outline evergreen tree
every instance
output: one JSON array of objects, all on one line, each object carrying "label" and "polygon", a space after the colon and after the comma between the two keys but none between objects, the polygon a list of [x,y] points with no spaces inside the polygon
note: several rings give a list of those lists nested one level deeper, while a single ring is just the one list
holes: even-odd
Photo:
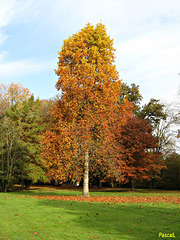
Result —
[{"label": "evergreen tree", "polygon": [[[44,179],[44,172],[41,167],[40,148],[40,135],[44,129],[44,125],[40,117],[39,106],[40,103],[39,100],[34,100],[34,96],[31,96],[29,99],[23,102],[21,108],[18,108],[17,104],[13,105],[7,110],[5,114],[2,118],[1,129],[2,129],[1,133],[9,140],[9,142],[1,141],[1,148],[2,152],[1,156],[1,180],[6,175],[6,179],[9,183],[9,186],[13,184],[14,180],[20,181],[23,187],[28,185],[33,182]],[[10,174],[5,174],[11,170]],[[11,167],[9,167],[9,163],[11,163]],[[2,192],[6,189],[2,188]],[[2,175],[3,171],[5,175]]]}]

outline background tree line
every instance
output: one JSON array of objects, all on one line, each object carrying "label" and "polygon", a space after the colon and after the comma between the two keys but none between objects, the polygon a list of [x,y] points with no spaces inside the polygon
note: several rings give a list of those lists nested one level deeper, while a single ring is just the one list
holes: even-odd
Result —
[{"label": "background tree line", "polygon": [[[0,130],[1,139],[0,140],[0,181],[1,191],[11,191],[13,184],[21,184],[22,188],[35,183],[47,183],[47,178],[43,168],[42,161],[40,154],[40,139],[46,128],[47,124],[52,123],[53,119],[49,112],[52,106],[60,99],[57,95],[54,99],[46,100],[35,100],[33,96],[28,89],[24,87],[21,83],[17,84],[13,83],[6,85],[0,83],[0,101],[1,107]],[[177,116],[175,113],[175,123],[170,116],[170,123],[169,120],[169,116],[165,106],[158,101],[152,100],[144,106],[140,106],[142,97],[139,92],[139,86],[133,84],[130,86],[123,84],[121,88],[122,94],[120,101],[125,97],[135,105],[135,115],[147,118],[156,122],[154,126],[154,135],[157,136],[160,143],[157,150],[162,152],[161,158],[164,160],[164,165],[166,168],[162,169],[156,177],[155,175],[156,183],[152,177],[151,181],[142,180],[144,181],[135,180],[134,184],[137,187],[153,187],[169,189],[180,189],[180,156],[175,149],[175,142],[173,142],[173,135],[170,128],[172,124],[176,124]],[[90,176],[90,184],[93,185],[93,184],[101,186],[129,186],[130,182],[125,184],[117,182],[111,177],[103,180],[104,174],[97,168],[97,174]],[[73,183],[74,179],[67,178],[67,181]],[[140,128],[141,123],[138,119],[138,128]],[[54,180],[52,177],[51,181],[53,184]],[[156,115],[158,111],[160,115]],[[125,127],[123,131],[127,131]],[[157,135],[160,131],[161,134]]]},{"label": "background tree line", "polygon": [[13,184],[21,184],[22,188],[31,184],[37,183],[54,182],[61,183],[66,182],[70,183],[83,182],[83,192],[85,196],[89,195],[88,185],[98,185],[109,184],[115,186],[146,187],[180,189],[180,160],[175,139],[178,139],[179,114],[178,101],[170,106],[166,106],[158,100],[152,98],[145,106],[141,104],[142,97],[139,91],[139,86],[135,84],[128,85],[119,80],[118,74],[114,61],[114,53],[113,42],[107,34],[104,25],[98,23],[96,27],[88,25],[79,32],[66,40],[59,55],[58,69],[55,71],[59,78],[56,87],[60,91],[60,95],[48,100],[35,99],[28,89],[21,84],[12,83],[8,85],[0,84],[0,93],[0,187],[0,191],[8,191],[12,189]]}]

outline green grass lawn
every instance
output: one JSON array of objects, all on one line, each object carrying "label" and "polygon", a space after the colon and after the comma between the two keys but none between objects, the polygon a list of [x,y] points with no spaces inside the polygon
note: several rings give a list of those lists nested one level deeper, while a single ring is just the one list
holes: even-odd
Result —
[{"label": "green grass lawn", "polygon": [[[53,239],[64,240],[68,239],[73,240],[80,239],[84,240],[89,239],[114,240],[118,239],[145,240],[166,239],[159,236],[159,233],[174,233],[176,239],[180,239],[180,228],[179,205],[168,203],[145,203],[141,204],[125,203],[121,204],[90,202],[80,202],[33,198],[32,195],[80,195],[82,191],[62,190],[63,191],[45,189],[42,191],[38,190],[23,191],[8,193],[0,193],[0,239],[16,239],[20,240],[39,239]],[[162,191],[137,191],[133,192],[121,190],[108,190],[104,191],[95,191],[90,194],[93,196],[162,196],[171,196],[180,197],[180,192]]]}]

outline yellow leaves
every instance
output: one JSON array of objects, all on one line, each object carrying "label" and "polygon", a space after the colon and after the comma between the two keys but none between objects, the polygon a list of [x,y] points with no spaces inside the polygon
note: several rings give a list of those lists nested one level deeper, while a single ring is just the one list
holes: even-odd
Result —
[{"label": "yellow leaves", "polygon": [[[111,47],[111,42],[109,37],[107,36],[105,28],[102,24],[96,26],[95,28],[89,24],[78,33],[73,35],[64,41],[64,45],[61,52],[58,52],[59,56],[58,70],[56,70],[56,74],[62,79],[64,73],[68,76],[63,80],[67,83],[70,84],[69,74],[73,74],[73,77],[78,81],[78,77],[81,76],[83,71],[83,77],[87,77],[85,78],[88,79],[89,74],[93,72],[96,76],[97,72],[97,69],[94,73],[94,65],[96,65],[96,69],[100,67],[102,64],[106,66],[110,64],[114,57],[113,51],[114,51]],[[64,68],[71,69],[70,72],[65,72],[65,71]],[[99,73],[102,70],[98,70]],[[58,83],[57,85],[58,89],[59,89]],[[77,80],[76,78],[77,75]]]},{"label": "yellow leaves", "polygon": [[114,57],[113,41],[107,34],[104,24],[98,24],[94,27],[88,23],[81,31],[73,35],[64,41],[61,52],[58,52],[59,56],[58,68],[55,72],[59,77],[56,87],[58,90],[62,90],[62,97],[54,106],[51,112],[55,119],[52,132],[46,132],[42,144],[44,151],[42,155],[46,162],[49,176],[56,178],[67,176],[72,177],[72,173],[73,169],[78,168],[81,173],[82,169],[82,164],[84,160],[84,154],[87,146],[95,150],[94,160],[96,154],[100,154],[102,166],[104,159],[103,153],[107,152],[103,148],[107,148],[108,155],[111,150],[109,145],[113,138],[110,134],[110,127],[117,123],[118,127],[121,127],[124,117],[128,114],[124,106],[128,107],[128,103],[125,102],[121,107],[117,105],[117,98],[119,93],[118,89],[121,85],[115,65],[113,65]]},{"label": "yellow leaves", "polygon": [[21,83],[19,83],[17,84],[12,82],[8,85],[6,85],[2,83],[0,85],[0,113],[1,113],[11,106],[11,105],[16,104],[17,104],[19,109],[20,107],[21,109],[23,101],[28,100],[26,99],[30,98],[31,94],[29,89],[24,87]]}]

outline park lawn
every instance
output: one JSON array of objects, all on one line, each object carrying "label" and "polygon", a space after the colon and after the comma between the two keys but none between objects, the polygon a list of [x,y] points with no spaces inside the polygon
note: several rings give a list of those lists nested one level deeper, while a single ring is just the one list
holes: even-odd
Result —
[{"label": "park lawn", "polygon": [[[37,239],[53,239],[64,240],[68,239],[72,240],[81,239],[100,239],[104,240],[133,239],[131,240],[140,239],[145,240],[164,239],[158,236],[161,233],[174,233],[176,239],[180,239],[180,220],[179,213],[180,209],[178,204],[167,203],[163,202],[155,203],[128,203],[92,202],[84,202],[53,199],[48,196],[76,195],[80,195],[82,191],[64,190],[60,191],[56,190],[43,188],[43,191],[38,190],[23,191],[8,193],[0,193],[0,239],[16,239],[20,240]],[[169,196],[180,197],[179,192],[147,191],[136,191],[138,192],[108,190],[106,191],[95,191],[90,194],[93,196],[102,196],[106,197],[111,196],[151,196],[151,195],[164,197]],[[40,196],[45,198],[37,198]]]}]

